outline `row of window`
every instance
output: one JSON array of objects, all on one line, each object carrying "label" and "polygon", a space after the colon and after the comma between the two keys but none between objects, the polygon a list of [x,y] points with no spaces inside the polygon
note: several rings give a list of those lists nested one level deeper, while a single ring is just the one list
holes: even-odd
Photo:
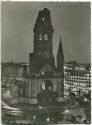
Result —
[{"label": "row of window", "polygon": [[91,77],[91,74],[76,74],[78,73],[74,74],[73,74],[69,72],[70,73],[65,73],[66,76],[75,77]]},{"label": "row of window", "polygon": [[79,82],[83,81],[81,82],[88,82],[92,80],[90,79],[84,79],[78,78],[80,79],[74,78],[65,78],[65,80],[74,81],[81,81]]},{"label": "row of window", "polygon": [[79,78],[84,79],[88,79],[92,76],[69,76],[72,78]]},{"label": "row of window", "polygon": [[86,83],[90,83],[91,80],[86,80],[74,79],[66,79],[64,80],[69,82],[73,82],[84,83],[82,82]]},{"label": "row of window", "polygon": [[71,85],[80,86],[86,86],[86,84],[82,83],[71,83]]},{"label": "row of window", "polygon": [[88,83],[82,83],[74,82],[70,82],[66,81],[65,83],[70,85],[74,85],[85,86],[90,86],[90,82]]}]

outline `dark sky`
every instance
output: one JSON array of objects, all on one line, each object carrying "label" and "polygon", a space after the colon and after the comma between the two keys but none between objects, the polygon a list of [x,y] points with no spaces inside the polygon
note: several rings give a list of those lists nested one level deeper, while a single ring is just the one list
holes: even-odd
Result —
[{"label": "dark sky", "polygon": [[55,30],[53,35],[53,39],[54,55],[56,56],[60,35],[62,40],[63,48],[65,59],[65,61],[71,60],[75,60],[79,62],[90,62],[90,3],[84,2],[80,3],[76,2],[67,2],[52,2],[54,3],[46,2],[2,2],[1,11],[1,57],[2,61],[9,61],[13,58],[15,62],[28,62],[29,60],[29,53],[33,51],[33,30],[39,10],[43,10],[41,9],[46,8],[50,9],[52,21],[53,26]]}]

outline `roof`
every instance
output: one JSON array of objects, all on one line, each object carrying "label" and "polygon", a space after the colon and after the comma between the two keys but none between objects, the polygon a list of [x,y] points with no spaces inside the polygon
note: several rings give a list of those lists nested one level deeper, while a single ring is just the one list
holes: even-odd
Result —
[{"label": "roof", "polygon": [[63,51],[63,49],[61,39],[61,35],[60,37],[60,42],[59,43],[57,55],[61,55],[64,56]]}]

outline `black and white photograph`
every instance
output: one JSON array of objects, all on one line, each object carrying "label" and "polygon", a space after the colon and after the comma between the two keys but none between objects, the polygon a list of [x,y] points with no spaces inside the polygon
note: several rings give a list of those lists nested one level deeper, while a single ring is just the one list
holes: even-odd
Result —
[{"label": "black and white photograph", "polygon": [[2,125],[53,125],[76,124],[91,124],[91,2],[75,2],[53,1],[49,2],[45,1],[44,2],[40,1],[2,1],[1,4],[1,117]]}]

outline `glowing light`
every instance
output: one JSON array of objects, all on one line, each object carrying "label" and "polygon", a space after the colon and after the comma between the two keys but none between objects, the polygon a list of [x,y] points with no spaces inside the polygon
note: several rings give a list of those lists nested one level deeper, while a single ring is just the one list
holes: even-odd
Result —
[{"label": "glowing light", "polygon": [[42,20],[44,21],[44,17]]},{"label": "glowing light", "polygon": [[43,82],[42,85],[42,89],[45,90],[45,82]]},{"label": "glowing light", "polygon": [[87,98],[84,98],[84,101],[87,101]]},{"label": "glowing light", "polygon": [[8,89],[7,94],[10,94],[9,90]]},{"label": "glowing light", "polygon": [[70,111],[67,109],[63,112],[68,113]]},{"label": "glowing light", "polygon": [[44,75],[44,72],[42,72],[42,75]]},{"label": "glowing light", "polygon": [[49,90],[51,90],[51,87],[49,85]]},{"label": "glowing light", "polygon": [[38,108],[44,108],[40,106],[39,106]]},{"label": "glowing light", "polygon": [[50,120],[48,116],[47,121],[48,123]]},{"label": "glowing light", "polygon": [[35,115],[34,114],[34,119],[36,119]]}]

